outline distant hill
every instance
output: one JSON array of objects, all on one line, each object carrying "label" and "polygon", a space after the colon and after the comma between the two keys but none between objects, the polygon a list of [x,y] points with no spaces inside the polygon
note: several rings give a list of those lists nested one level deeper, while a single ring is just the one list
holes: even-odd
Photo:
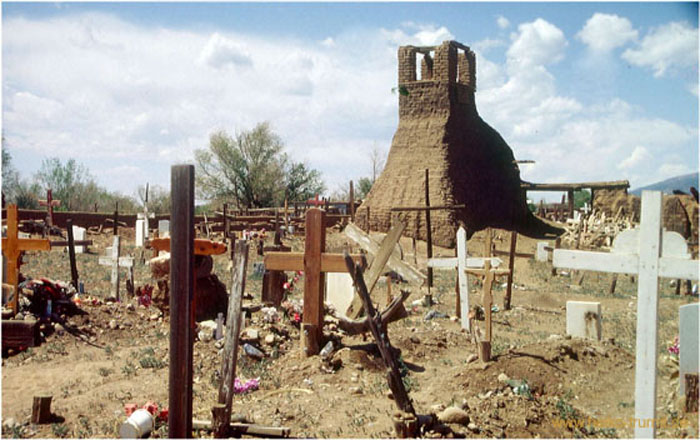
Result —
[{"label": "distant hill", "polygon": [[692,186],[698,188],[698,184],[699,172],[689,174],[675,177],[659,182],[629,191],[630,194],[641,195],[641,190],[654,190],[661,191],[664,193],[671,194],[673,190],[680,190],[689,195],[689,188]]}]

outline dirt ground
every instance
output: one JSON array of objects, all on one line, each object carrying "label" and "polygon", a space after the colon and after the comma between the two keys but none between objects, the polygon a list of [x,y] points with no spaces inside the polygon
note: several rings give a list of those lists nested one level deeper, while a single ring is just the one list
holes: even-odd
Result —
[{"label": "dirt ground", "polygon": [[[611,275],[587,272],[579,285],[580,273],[561,272],[552,276],[551,264],[522,258],[516,259],[512,310],[503,311],[503,282],[496,283],[492,362],[473,360],[478,351],[455,317],[455,270],[436,271],[432,298],[438,303],[428,308],[420,304],[427,288],[410,284],[392,285],[392,293],[404,288],[412,291],[406,303],[410,316],[389,325],[389,340],[400,350],[404,382],[418,414],[436,413],[453,405],[466,411],[469,420],[427,433],[431,437],[633,437],[629,421],[634,415],[634,355],[636,318],[636,285],[628,276],[620,276],[615,294],[608,295]],[[117,437],[126,403],[168,405],[169,318],[156,308],[99,301],[110,293],[110,268],[97,265],[97,258],[111,242],[111,234],[91,235],[91,253],[78,255],[78,271],[88,294],[97,300],[80,303],[86,314],[67,318],[88,337],[76,337],[57,325],[47,333],[40,346],[2,356],[2,412],[4,437],[55,437],[96,438]],[[243,381],[259,377],[259,389],[235,396],[232,411],[257,424],[290,427],[292,437],[348,438],[393,437],[391,417],[398,407],[390,397],[382,360],[370,334],[350,337],[337,330],[329,316],[324,335],[335,342],[336,350],[328,360],[300,355],[298,326],[282,313],[278,322],[266,323],[259,311],[249,316],[240,341],[256,346],[267,355],[258,361],[240,352],[237,374]],[[659,358],[657,416],[670,424],[656,432],[659,437],[698,437],[697,414],[684,414],[678,390],[678,369],[667,350],[678,333],[678,307],[698,298],[679,295],[663,279],[659,309]],[[196,340],[194,348],[194,418],[209,420],[220,382],[221,342]],[[570,299],[602,302],[604,339],[601,343],[565,337],[565,303]],[[28,252],[21,272],[28,277],[70,280],[68,253],[56,248],[49,252]],[[29,424],[33,395],[52,394],[53,424],[36,425]],[[253,263],[263,261],[251,248],[245,304],[260,304],[261,276],[253,274]],[[227,255],[215,257],[215,272],[227,286],[230,280]],[[346,242],[342,233],[329,229],[327,250],[340,251]],[[146,265],[136,264],[136,285],[155,284]],[[121,230],[125,252],[140,257],[140,250],[133,248],[133,231]],[[533,253],[537,242],[520,235],[517,251]],[[479,282],[470,276],[470,303],[481,303]],[[372,295],[377,303],[386,304],[386,283],[382,280]],[[481,232],[470,239],[469,247],[477,256],[483,248]],[[509,233],[497,230],[497,248],[507,250]],[[410,238],[401,241],[407,263],[414,262]],[[425,243],[418,243],[418,268],[425,268]],[[303,236],[284,240],[295,250],[303,250]],[[160,422],[151,437],[167,437],[167,424]],[[302,299],[303,276],[288,299]],[[515,390],[505,379],[524,380],[527,385]],[[454,250],[437,248],[437,256],[454,256]],[[426,321],[425,317],[431,309],[443,314]],[[194,435],[204,437],[211,435],[201,430]]]}]

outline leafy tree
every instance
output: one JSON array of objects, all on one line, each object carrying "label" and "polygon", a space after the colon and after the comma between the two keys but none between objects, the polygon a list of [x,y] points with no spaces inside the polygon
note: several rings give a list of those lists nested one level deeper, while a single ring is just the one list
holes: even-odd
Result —
[{"label": "leafy tree", "polygon": [[[12,163],[12,158],[8,150],[3,145],[2,149],[2,191],[9,201],[14,201],[18,187],[19,181],[19,174]],[[3,138],[3,143],[4,145],[4,136]]]},{"label": "leafy tree", "polygon": [[325,190],[325,186],[322,180],[321,175],[317,170],[311,169],[304,163],[291,163],[288,167],[286,175],[286,196],[289,200],[294,201],[306,200],[315,196],[315,194],[321,193]]},{"label": "leafy tree", "polygon": [[290,198],[323,191],[323,184],[317,171],[309,169],[305,164],[290,162],[283,150],[282,140],[270,128],[268,123],[261,123],[249,131],[243,131],[232,137],[222,131],[211,135],[208,149],[195,150],[195,159],[198,170],[196,178],[198,196],[206,200],[217,201],[234,200],[239,206],[252,207],[262,207],[282,204],[286,192]]},{"label": "leafy tree", "polygon": [[87,170],[82,164],[78,164],[74,159],[70,159],[64,164],[57,158],[43,159],[39,172],[35,175],[37,180],[45,189],[52,189],[52,194],[55,199],[61,200],[61,204],[56,210],[76,210],[81,202],[85,202],[84,198],[84,194],[80,194],[81,190],[94,190],[96,186],[92,187],[87,187],[87,185],[92,179]]},{"label": "leafy tree", "polygon": [[578,190],[574,191],[573,195],[574,203],[574,208],[579,209],[583,208],[584,204],[589,203],[590,205],[591,199],[591,195],[590,191],[586,189],[581,189],[583,190]]},{"label": "leafy tree", "polygon": [[363,177],[358,180],[357,193],[356,197],[359,199],[363,199],[367,196],[373,185],[373,180],[368,177]]}]

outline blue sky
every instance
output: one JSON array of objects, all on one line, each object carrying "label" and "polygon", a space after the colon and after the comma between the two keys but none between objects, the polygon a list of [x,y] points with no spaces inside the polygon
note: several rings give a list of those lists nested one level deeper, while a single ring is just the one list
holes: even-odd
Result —
[{"label": "blue sky", "polygon": [[533,159],[537,163],[520,167],[522,179],[539,182],[563,182],[629,179],[634,187],[698,170],[698,3],[141,3],[2,3],[2,71],[3,133],[16,165],[29,177],[45,157],[74,158],[87,165],[100,184],[130,195],[144,182],[168,186],[170,164],[192,160],[194,149],[207,147],[209,135],[218,129],[233,133],[267,120],[284,141],[289,155],[322,171],[330,192],[370,173],[369,153],[374,147],[387,153],[397,124],[398,96],[390,91],[396,84],[396,49],[404,44],[432,45],[452,38],[473,48],[477,55],[477,107],[483,119],[499,131],[519,159]]}]

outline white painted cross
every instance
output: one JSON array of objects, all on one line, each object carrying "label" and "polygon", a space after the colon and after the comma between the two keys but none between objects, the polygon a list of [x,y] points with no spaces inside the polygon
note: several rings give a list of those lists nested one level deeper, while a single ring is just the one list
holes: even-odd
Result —
[{"label": "white painted cross", "polygon": [[[457,257],[445,258],[432,258],[428,260],[428,266],[437,269],[458,269],[458,285],[459,285],[461,325],[465,330],[470,330],[469,312],[468,281],[467,269],[483,268],[485,259],[481,257],[475,258],[468,257],[467,252],[466,230],[461,226],[457,232]],[[498,267],[502,262],[499,258],[493,257],[489,259],[492,267]]]},{"label": "white painted cross", "polygon": [[657,318],[658,306],[658,277],[698,280],[698,260],[690,260],[685,241],[679,234],[662,230],[661,216],[661,193],[657,191],[642,191],[642,202],[641,221],[638,229],[624,231],[616,237],[611,253],[591,252],[555,249],[553,259],[554,267],[638,275],[635,392],[635,438],[653,438],[655,434],[655,425],[646,420],[655,420],[656,378],[658,322]]},{"label": "white painted cross", "polygon": [[125,267],[129,268],[131,281],[133,285],[133,257],[119,257],[120,251],[120,236],[116,235],[113,239],[113,245],[111,248],[111,256],[101,256],[98,261],[100,265],[109,266],[112,268],[111,277],[112,291],[115,299],[119,300],[119,267]]}]

